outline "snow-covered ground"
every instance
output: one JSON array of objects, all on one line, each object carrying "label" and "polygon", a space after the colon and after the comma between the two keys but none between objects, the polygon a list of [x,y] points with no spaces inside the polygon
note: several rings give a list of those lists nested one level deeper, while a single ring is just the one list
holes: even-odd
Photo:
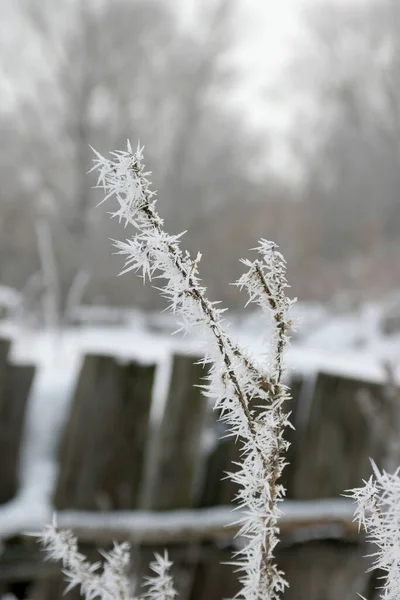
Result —
[{"label": "snow-covered ground", "polygon": [[[134,311],[118,316],[119,325],[101,325],[95,322],[103,312],[85,312],[86,325],[68,328],[61,331],[41,331],[25,328],[14,322],[0,323],[0,336],[12,337],[11,361],[17,363],[35,363],[37,369],[28,404],[20,468],[20,489],[16,498],[0,508],[0,537],[25,529],[36,528],[39,522],[49,521],[51,513],[50,499],[57,472],[57,465],[54,458],[55,444],[67,415],[83,356],[88,353],[107,353],[125,360],[129,357],[143,363],[157,363],[157,375],[154,390],[152,418],[160,417],[168,385],[172,354],[178,352],[197,354],[201,351],[196,339],[183,339],[170,335],[174,328],[170,315],[147,315]],[[382,307],[371,305],[353,314],[330,314],[322,307],[298,306],[294,315],[299,325],[287,357],[289,370],[299,373],[313,373],[323,370],[371,381],[384,381],[384,361],[391,361],[400,380],[400,330],[387,336],[382,333]],[[234,333],[254,354],[259,356],[266,352],[264,341],[268,336],[270,326],[263,316],[254,312],[249,318],[233,314],[231,320]]]}]

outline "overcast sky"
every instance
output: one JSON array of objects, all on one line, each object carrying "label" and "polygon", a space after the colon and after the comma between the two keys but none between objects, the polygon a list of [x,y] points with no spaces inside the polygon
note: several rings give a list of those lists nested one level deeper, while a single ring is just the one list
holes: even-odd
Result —
[{"label": "overcast sky", "polygon": [[291,58],[298,50],[305,34],[302,19],[304,10],[315,0],[238,0],[241,14],[240,19],[243,24],[242,42],[238,49],[237,59],[245,75],[240,100],[252,108],[249,112],[252,123],[257,127],[264,127],[268,136],[276,136],[274,155],[278,169],[284,167],[291,158],[287,154],[288,148],[284,140],[290,128],[294,107],[290,102],[290,94],[283,102],[281,97],[283,76]]},{"label": "overcast sky", "polygon": [[[300,99],[289,89],[290,83],[288,76],[283,84],[285,68],[289,66],[292,57],[299,53],[308,38],[306,14],[314,4],[322,5],[334,2],[348,6],[358,3],[364,3],[368,0],[236,0],[240,10],[240,20],[243,32],[238,35],[242,39],[238,52],[237,58],[245,73],[244,82],[240,100],[251,107],[250,114],[256,127],[264,127],[269,135],[276,133],[277,144],[275,144],[277,165],[288,160],[292,163],[292,157],[286,155],[288,148],[284,140],[295,120],[297,101],[304,102],[304,98]],[[283,86],[286,86],[287,93],[282,96]],[[280,150],[279,144],[284,141]],[[197,3],[202,0],[192,0]]]},{"label": "overcast sky", "polygon": [[[238,44],[234,59],[242,74],[240,88],[233,90],[233,99],[235,103],[246,104],[246,111],[253,126],[265,128],[269,136],[276,130],[277,138],[281,138],[282,131],[290,125],[290,108],[275,97],[275,91],[279,86],[279,79],[283,74],[285,67],[301,42],[303,34],[302,14],[306,7],[315,2],[325,0],[235,0],[237,7],[237,16],[235,26],[235,33]],[[196,28],[200,19],[196,19],[196,15],[204,9],[204,0],[181,0],[179,12],[184,22]],[[177,7],[176,0],[170,0],[172,6]],[[209,0],[209,5],[213,6],[213,0]],[[277,157],[279,162],[285,158]]]}]

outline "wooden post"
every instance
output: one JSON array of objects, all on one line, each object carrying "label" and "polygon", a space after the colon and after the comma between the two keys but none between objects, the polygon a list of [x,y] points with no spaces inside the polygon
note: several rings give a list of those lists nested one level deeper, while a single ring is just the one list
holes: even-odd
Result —
[{"label": "wooden post", "polygon": [[364,558],[369,549],[365,544],[356,544],[330,540],[310,540],[310,541],[285,547],[278,545],[277,550],[277,564],[284,572],[289,585],[283,596],[284,600],[339,600],[352,600],[361,594],[367,598],[371,598],[370,591],[372,577],[370,573],[365,573],[371,563]]},{"label": "wooden post", "polygon": [[203,383],[202,379],[207,373],[200,364],[194,364],[194,357],[177,355],[173,359],[171,383],[161,424],[155,440],[156,448],[154,459],[154,467],[148,485],[144,508],[158,510],[168,510],[182,508],[188,508],[193,505],[196,480],[198,475],[201,461],[201,439],[207,407],[207,400],[202,394],[200,389],[195,386]]},{"label": "wooden post", "polygon": [[5,376],[10,345],[11,345],[10,340],[6,338],[0,338],[0,395],[1,395],[5,382]]},{"label": "wooden post", "polygon": [[18,486],[18,465],[27,401],[35,370],[34,366],[23,366],[7,364],[7,358],[10,344],[10,340],[0,339],[0,346],[0,473],[0,504],[9,501],[15,496]]},{"label": "wooden post", "polygon": [[[112,356],[88,355],[84,360],[77,385],[71,413],[59,450],[59,477],[55,488],[54,504],[57,509],[109,510],[138,509],[143,479],[144,457],[148,433],[155,369],[155,365],[145,366],[132,362],[120,363]],[[44,577],[33,586],[31,595],[34,600],[57,600],[65,586],[62,573],[55,576]],[[98,554],[90,544],[84,551],[93,560],[98,560]],[[79,591],[75,588],[66,596],[67,600],[79,600]]]},{"label": "wooden post", "polygon": [[[203,432],[208,403],[197,385],[203,384],[202,378],[206,375],[206,371],[200,364],[195,364],[196,358],[189,356],[176,355],[173,359],[171,381],[161,425],[156,433],[155,440],[154,463],[150,473],[144,501],[144,508],[162,511],[192,507],[196,500],[195,496],[196,486],[202,465],[201,438]],[[181,600],[186,600],[190,592],[195,566],[195,560],[179,559],[174,566],[177,588]],[[149,574],[148,564],[157,548],[147,547],[141,549],[138,573],[139,581]],[[184,545],[184,556],[197,557],[198,544]],[[171,548],[171,557],[176,552],[176,548]]]},{"label": "wooden post", "polygon": [[112,357],[96,355],[86,357],[81,371],[70,418],[60,449],[60,473],[56,488],[54,504],[57,509],[69,508],[90,510],[103,509],[137,509],[142,478],[145,446],[147,435],[155,366],[144,366],[131,362],[125,365],[120,364]]},{"label": "wooden post", "polygon": [[[339,496],[346,490],[361,485],[371,472],[369,457],[373,457],[379,464],[384,452],[373,432],[373,426],[360,405],[360,394],[367,392],[372,401],[379,401],[381,387],[375,384],[326,373],[318,373],[307,413],[295,433],[291,497],[295,499],[317,499]],[[305,531],[305,542],[278,547],[278,564],[284,570],[290,586],[285,595],[285,600],[317,600],[322,597],[328,600],[344,599],[349,600],[359,593],[371,598],[374,586],[373,576],[366,574],[369,564],[365,557],[369,550],[364,543],[348,543],[340,540],[334,541],[321,538],[317,541],[312,540],[313,533],[311,529],[309,541]]]},{"label": "wooden post", "polygon": [[190,597],[190,600],[222,600],[228,598],[234,598],[240,589],[237,573],[234,573],[234,567],[226,563],[232,560],[232,546],[228,546],[223,548],[218,548],[213,544],[204,544],[201,559],[197,565]]},{"label": "wooden post", "polygon": [[[12,500],[18,490],[18,476],[19,458],[25,417],[28,398],[35,370],[34,366],[23,366],[11,365],[7,362],[10,345],[10,340],[2,338],[0,342],[0,464],[0,504]],[[0,596],[16,589],[10,590],[6,580],[0,582]],[[3,552],[8,550],[13,546],[9,541],[4,545]]]},{"label": "wooden post", "polygon": [[[284,487],[286,491],[285,498],[294,498],[294,482],[296,466],[296,458],[298,450],[298,431],[288,426],[285,431],[284,438],[290,444],[285,458],[287,463],[284,468],[280,482]],[[298,413],[301,409],[301,404],[304,400],[303,396],[306,386],[306,381],[302,376],[296,375],[291,377],[289,384],[291,399],[285,405],[290,416],[290,422],[295,428],[297,425],[298,417]]]},{"label": "wooden post", "polygon": [[226,475],[227,472],[235,471],[237,467],[234,462],[239,460],[240,456],[240,443],[231,437],[225,437],[227,432],[226,425],[220,422],[214,423],[215,434],[218,439],[216,445],[207,457],[201,496],[199,500],[199,507],[207,507],[225,505],[232,503],[238,488]]},{"label": "wooden post", "polygon": [[379,397],[380,385],[324,373],[319,373],[317,378],[308,420],[304,425],[303,430],[296,432],[299,437],[296,446],[296,468],[293,487],[293,497],[297,499],[309,499],[339,496],[346,490],[360,485],[363,479],[367,478],[371,472],[369,457],[374,457],[378,464],[380,458],[371,429],[372,425],[363,412],[357,395],[363,390],[369,390],[374,397]]}]

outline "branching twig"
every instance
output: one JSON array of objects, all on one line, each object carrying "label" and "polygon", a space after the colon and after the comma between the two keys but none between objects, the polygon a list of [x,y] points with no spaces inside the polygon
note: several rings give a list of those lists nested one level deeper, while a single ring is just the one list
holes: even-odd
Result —
[{"label": "branching twig", "polygon": [[[143,164],[142,148],[133,152],[128,142],[128,151],[113,152],[111,161],[97,153],[93,168],[99,171],[98,186],[105,191],[105,200],[114,196],[119,207],[110,214],[135,228],[136,234],[125,242],[115,241],[118,253],[125,257],[125,271],[140,271],[144,280],[163,279],[167,282],[160,288],[173,312],[181,318],[179,331],[197,333],[204,342],[205,354],[202,364],[209,366],[204,393],[213,399],[222,419],[228,424],[230,434],[241,441],[241,460],[238,471],[229,476],[240,486],[237,498],[241,511],[238,533],[246,542],[236,554],[234,563],[241,573],[242,590],[238,596],[247,600],[276,600],[287,584],[274,562],[274,550],[278,540],[279,503],[283,498],[285,489],[278,483],[284,464],[283,452],[288,446],[282,435],[289,418],[282,404],[290,397],[283,381],[283,353],[288,340],[288,331],[291,325],[287,315],[292,303],[286,297],[285,261],[275,245],[262,239],[257,249],[262,259],[242,261],[249,269],[235,284],[247,290],[250,302],[255,302],[272,314],[276,332],[270,364],[260,364],[234,342],[221,317],[225,310],[207,298],[205,287],[201,285],[198,273],[200,254],[194,259],[180,248],[181,235],[169,235],[163,229],[163,221],[155,211],[156,197]],[[81,573],[83,591],[89,599],[100,594],[105,598],[112,587],[113,576],[100,579],[86,563],[75,557],[74,561],[67,559],[68,573],[72,584],[78,582]],[[158,600],[173,600],[175,593],[168,570],[170,564],[167,557],[157,556],[153,568],[158,576],[149,580],[148,597]],[[105,575],[110,569],[118,552],[124,556],[125,548],[116,546],[114,552],[106,556]],[[128,598],[128,588],[121,572],[121,590],[115,589],[114,598]],[[53,529],[49,529],[43,540],[51,543],[58,539]]]},{"label": "branching twig", "polygon": [[[127,151],[115,152],[111,161],[97,153],[94,167],[99,173],[98,185],[105,191],[105,199],[115,196],[119,207],[110,214],[137,229],[134,237],[124,242],[116,242],[118,253],[124,255],[126,262],[124,271],[141,271],[143,279],[163,278],[167,281],[160,291],[169,301],[171,310],[180,316],[180,331],[196,331],[205,343],[204,364],[209,364],[208,383],[204,388],[205,394],[213,398],[222,418],[229,426],[231,434],[241,439],[242,447],[242,460],[239,471],[230,476],[240,485],[238,499],[246,514],[241,523],[240,534],[249,540],[246,547],[238,553],[236,564],[243,573],[241,595],[248,600],[276,599],[286,584],[274,563],[273,552],[278,539],[278,504],[285,492],[278,482],[284,463],[282,452],[288,447],[283,438],[283,431],[288,422],[281,405],[289,398],[287,388],[282,384],[283,358],[290,322],[286,315],[292,303],[285,297],[285,264],[275,245],[262,240],[257,249],[263,258],[254,262],[244,261],[249,270],[237,283],[248,290],[251,301],[255,301],[272,313],[276,327],[276,341],[271,364],[266,367],[257,363],[233,342],[231,335],[224,326],[222,316],[223,310],[209,300],[198,276],[199,254],[194,260],[180,248],[181,235],[171,236],[163,231],[163,221],[155,210],[156,199],[142,161],[143,155],[140,147],[134,153],[128,143]],[[259,402],[259,407],[253,407],[251,401],[256,398]]]}]

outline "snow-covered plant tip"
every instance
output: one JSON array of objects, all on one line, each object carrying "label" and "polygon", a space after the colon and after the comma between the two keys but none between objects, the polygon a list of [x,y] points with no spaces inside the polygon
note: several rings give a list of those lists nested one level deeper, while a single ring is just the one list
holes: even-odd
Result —
[{"label": "snow-covered plant tip", "polygon": [[363,527],[370,542],[374,544],[374,552],[368,556],[374,559],[370,570],[378,568],[384,572],[381,598],[385,600],[398,600],[400,596],[400,468],[393,474],[380,471],[372,460],[373,474],[368,481],[364,481],[364,486],[349,491],[348,495],[356,501],[357,505],[355,516],[360,528]]},{"label": "snow-covered plant tip", "polygon": [[[241,463],[238,471],[230,476],[239,485],[238,502],[244,513],[239,534],[246,540],[243,548],[235,554],[233,561],[239,571],[242,588],[238,596],[247,600],[273,600],[279,597],[287,584],[274,559],[274,551],[279,535],[278,520],[280,515],[279,504],[284,495],[284,489],[279,481],[285,463],[283,455],[288,445],[282,435],[288,423],[287,409],[283,405],[290,396],[283,380],[283,356],[291,324],[288,313],[293,301],[285,297],[287,287],[285,261],[274,243],[262,239],[256,249],[259,255],[254,261],[243,260],[246,271],[235,284],[248,293],[248,303],[256,303],[272,317],[275,333],[270,357],[265,363],[256,359],[234,342],[222,317],[224,311],[217,303],[209,300],[199,278],[200,253],[194,258],[180,248],[182,234],[170,235],[164,231],[162,220],[156,211],[156,192],[151,189],[151,184],[143,163],[143,152],[139,146],[134,152],[128,142],[128,150],[111,153],[111,160],[95,153],[94,169],[98,171],[98,186],[104,190],[105,200],[114,199],[116,206],[110,214],[135,230],[132,238],[115,243],[118,253],[125,257],[125,273],[129,271],[139,272],[144,280],[164,279],[161,293],[169,300],[169,306],[178,317],[179,331],[195,333],[204,343],[204,365],[209,366],[204,393],[213,399],[222,419],[227,423],[231,434],[241,442]],[[154,596],[158,584],[149,589]],[[157,598],[167,598],[166,592],[160,593]]]}]

